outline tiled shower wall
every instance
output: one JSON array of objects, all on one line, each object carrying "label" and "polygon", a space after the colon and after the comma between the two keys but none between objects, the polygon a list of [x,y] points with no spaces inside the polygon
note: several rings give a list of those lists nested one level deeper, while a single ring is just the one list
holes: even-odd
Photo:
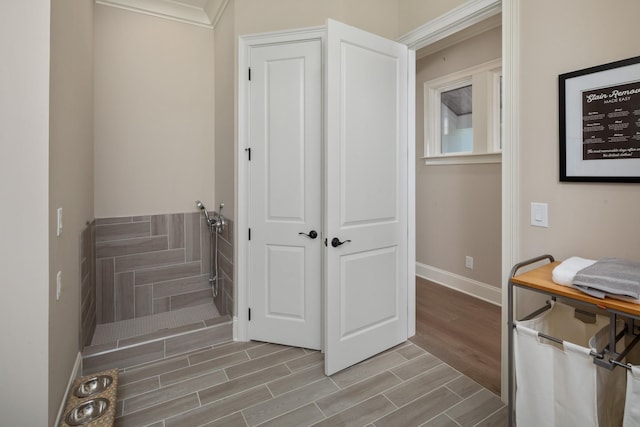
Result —
[{"label": "tiled shower wall", "polygon": [[[203,217],[200,213],[181,213],[174,214],[97,219],[95,228],[96,244],[96,305],[97,323],[105,323],[139,317],[180,309],[211,302],[212,294],[209,279],[210,264],[209,259],[210,249],[209,232]],[[223,275],[227,280],[221,280],[220,287],[225,292],[219,292],[216,305],[220,314],[229,314],[225,307],[234,307],[224,296],[228,295],[233,302],[232,272]],[[226,243],[225,251],[229,256],[223,263],[228,272],[232,262],[232,240],[226,231],[227,239],[219,238],[219,247]],[[221,272],[224,257],[219,256]]]},{"label": "tiled shower wall", "polygon": [[80,348],[90,344],[96,325],[96,298],[95,275],[95,222],[88,223],[86,228],[82,231],[81,236],[80,270],[81,272],[81,316],[80,339]]},{"label": "tiled shower wall", "polygon": [[229,219],[225,219],[227,223],[223,232],[218,237],[218,275],[219,291],[215,301],[216,306],[221,315],[226,315],[235,316],[234,288],[233,261],[234,246],[233,221]]}]

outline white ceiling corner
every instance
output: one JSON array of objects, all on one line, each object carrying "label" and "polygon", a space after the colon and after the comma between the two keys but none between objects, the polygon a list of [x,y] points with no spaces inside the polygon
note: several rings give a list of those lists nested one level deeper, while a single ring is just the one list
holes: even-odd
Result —
[{"label": "white ceiling corner", "polygon": [[215,27],[217,23],[225,9],[229,0],[205,0],[204,10],[208,16],[211,22],[212,28],[216,28]]},{"label": "white ceiling corner", "polygon": [[177,21],[208,28],[214,28],[228,1],[229,0],[95,0],[96,3],[128,10]]}]

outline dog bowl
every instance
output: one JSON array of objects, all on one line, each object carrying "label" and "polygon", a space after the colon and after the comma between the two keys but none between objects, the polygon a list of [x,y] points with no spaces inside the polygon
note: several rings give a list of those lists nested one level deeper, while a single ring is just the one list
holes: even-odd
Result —
[{"label": "dog bowl", "polygon": [[110,403],[108,399],[102,398],[98,398],[83,402],[71,410],[66,417],[67,424],[71,426],[77,426],[84,425],[98,418],[106,413]]},{"label": "dog bowl", "polygon": [[92,377],[81,383],[76,387],[73,393],[76,397],[83,398],[91,396],[102,392],[108,388],[113,381],[112,377],[108,375],[101,375]]}]

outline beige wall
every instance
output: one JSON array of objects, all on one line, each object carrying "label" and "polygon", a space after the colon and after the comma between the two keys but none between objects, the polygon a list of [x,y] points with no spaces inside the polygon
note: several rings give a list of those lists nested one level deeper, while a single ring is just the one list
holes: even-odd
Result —
[{"label": "beige wall", "polygon": [[213,30],[102,5],[95,5],[95,18],[95,217],[105,217],[195,211],[194,200],[199,199],[210,205],[214,198],[214,56]]},{"label": "beige wall", "polygon": [[235,157],[234,153],[236,104],[235,99],[236,40],[235,33],[235,0],[230,0],[214,31],[215,49],[215,79],[216,83],[215,98],[215,193],[216,197],[215,204],[211,209],[217,211],[220,203],[225,203],[224,215],[233,219],[235,207],[234,184]]},{"label": "beige wall", "polygon": [[[416,178],[416,261],[423,264],[500,288],[501,262],[501,166],[497,164],[473,165],[448,165],[425,166],[423,161],[424,109],[423,82],[501,57],[501,28],[496,28],[419,60],[416,73]],[[474,257],[474,270],[465,268],[466,255]],[[475,140],[473,144],[484,144],[487,142]]]},{"label": "beige wall", "polygon": [[[50,244],[49,301],[49,416],[55,416],[63,400],[66,387],[79,351],[80,331],[81,281],[80,262],[81,232],[93,218],[93,4],[93,0],[59,0],[52,2],[51,17],[50,115],[49,156],[49,240]],[[60,237],[56,237],[56,210],[59,206],[63,208],[63,232]],[[62,271],[62,292],[60,300],[56,300],[56,271]]]},{"label": "beige wall", "polygon": [[0,198],[3,208],[0,212],[0,265],[2,272],[1,286],[3,294],[0,300],[0,382],[0,425],[7,426],[29,425],[44,426],[53,424],[48,409],[49,375],[48,371],[49,269],[48,219],[49,141],[49,60],[50,2],[0,1],[0,95],[0,139],[2,147],[0,158]]},{"label": "beige wall", "polygon": [[[640,260],[640,228],[637,224],[640,213],[640,188],[638,184],[560,183],[558,171],[558,75],[564,73],[638,55],[638,41],[640,34],[637,18],[640,13],[640,3],[636,0],[618,0],[607,2],[596,0],[538,0],[534,2],[521,1],[520,76],[521,89],[519,114],[520,126],[520,254],[522,259],[544,253],[550,253],[561,259],[574,255],[592,258],[611,256]],[[549,202],[549,228],[537,228],[529,225],[530,202]],[[601,25],[604,16],[612,25]],[[567,20],[579,24],[567,25]]]},{"label": "beige wall", "polygon": [[398,8],[398,35],[403,35],[416,28],[463,4],[467,0],[398,0],[399,7]]},{"label": "beige wall", "polygon": [[325,25],[327,19],[331,18],[392,39],[398,36],[397,24],[398,18],[398,0],[272,0],[268,1],[260,0],[235,0],[236,35],[243,35],[263,32]]}]

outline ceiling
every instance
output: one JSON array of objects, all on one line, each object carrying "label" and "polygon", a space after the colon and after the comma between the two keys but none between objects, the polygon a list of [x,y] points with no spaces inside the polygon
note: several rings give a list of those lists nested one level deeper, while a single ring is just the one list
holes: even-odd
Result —
[{"label": "ceiling", "polygon": [[96,3],[160,17],[209,28],[214,28],[226,5],[229,0],[96,0]]},{"label": "ceiling", "polygon": [[452,111],[458,116],[464,115],[472,113],[472,85],[467,86],[441,93],[441,101]]}]

